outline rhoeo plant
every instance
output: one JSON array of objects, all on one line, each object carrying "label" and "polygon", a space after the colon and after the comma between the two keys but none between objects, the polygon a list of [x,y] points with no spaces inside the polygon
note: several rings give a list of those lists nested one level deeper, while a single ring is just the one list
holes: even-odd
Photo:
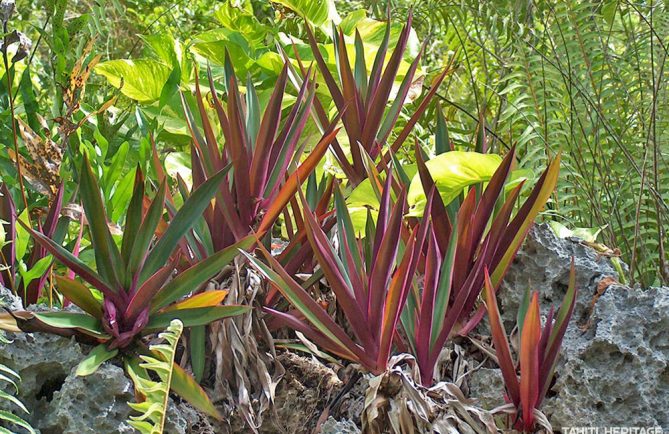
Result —
[{"label": "rhoeo plant", "polygon": [[[233,168],[216,196],[215,205],[206,211],[205,218],[213,251],[219,251],[246,236],[254,229],[259,234],[265,233],[284,209],[301,184],[306,181],[326,151],[337,131],[329,130],[310,151],[304,161],[300,162],[305,146],[303,131],[311,111],[315,82],[310,78],[304,81],[295,102],[287,115],[283,120],[282,107],[288,73],[286,65],[281,72],[266,108],[263,114],[252,80],[247,81],[245,103],[242,98],[230,59],[226,56],[227,104],[223,104],[216,93],[212,77],[209,71],[209,82],[212,100],[224,140],[220,144],[209,119],[198,81],[196,79],[196,97],[204,135],[200,131],[185,99],[183,104],[193,141],[191,152],[194,188],[198,186],[230,164]],[[200,243],[195,250],[201,252],[207,249]]]},{"label": "rhoeo plant", "polygon": [[[494,287],[487,270],[485,270],[485,296],[492,335],[498,363],[501,369],[506,389],[505,399],[509,404],[501,410],[512,415],[512,422],[508,427],[525,432],[533,432],[537,423],[550,427],[544,416],[538,411],[553,379],[558,353],[569,321],[573,313],[576,299],[575,272],[573,259],[568,288],[562,303],[556,314],[553,307],[549,312],[543,327],[542,326],[537,292],[527,293],[519,309],[517,325],[520,336],[520,347],[518,353],[518,364],[512,359],[510,347],[498,307]],[[519,367],[520,376],[516,375]]]},{"label": "rhoeo plant", "polygon": [[[455,334],[465,334],[479,322],[485,311],[476,307],[483,285],[483,269],[493,270],[493,281],[496,287],[501,280],[537,215],[546,203],[556,184],[559,168],[559,158],[554,158],[514,217],[513,210],[518,200],[522,184],[513,188],[504,200],[505,183],[509,176],[515,156],[514,148],[506,156],[484,189],[476,186],[471,187],[460,205],[454,209],[453,203],[445,205],[440,194],[434,194],[425,212],[421,225],[427,226],[427,246],[422,259],[422,284],[411,292],[402,319],[402,324],[421,371],[422,382],[426,385],[432,384],[434,368],[445,342]],[[436,192],[436,186],[418,148],[416,154],[419,173],[424,190]]]},{"label": "rhoeo plant", "polygon": [[[301,217],[301,209],[297,198],[293,197],[290,202],[291,209],[299,211],[291,213],[286,207],[283,214],[285,217],[284,222],[287,235],[288,243],[285,247],[276,257],[288,274],[293,275],[299,272],[304,273],[312,273],[317,264],[307,237],[307,229]],[[315,174],[312,173],[306,185],[305,196],[307,204],[324,232],[329,232],[336,224],[336,214],[331,208],[331,203],[336,178],[330,174],[324,175],[319,184],[316,180]],[[264,302],[266,306],[274,306],[279,298],[280,294],[273,286],[267,292]]]},{"label": "rhoeo plant", "polygon": [[[339,82],[335,79],[322,55],[311,27],[307,25],[308,40],[315,60],[338,112],[342,113],[342,122],[347,135],[352,161],[349,161],[343,148],[337,141],[333,141],[333,150],[343,172],[354,187],[367,177],[364,159],[366,153],[376,162],[396,125],[402,109],[414,83],[415,75],[420,62],[422,50],[409,67],[395,94],[393,87],[396,81],[411,32],[412,17],[410,13],[407,21],[400,34],[396,46],[387,60],[391,28],[391,24],[389,19],[382,42],[377,51],[369,74],[365,58],[365,49],[358,30],[355,36],[355,58],[353,67],[350,61],[343,30],[335,28],[333,36]],[[424,112],[439,86],[451,69],[449,64],[435,79],[430,89],[389,147],[392,152],[396,152],[402,145]],[[317,118],[322,126],[330,125],[325,109],[320,101],[316,98],[315,106]],[[386,161],[390,158],[386,155]]]},{"label": "rhoeo plant", "polygon": [[[18,225],[19,217],[15,203],[6,184],[1,184],[0,189],[0,241],[0,285],[10,288],[13,292],[21,298],[24,306],[36,303],[41,295],[51,268],[51,259],[45,249],[38,245],[33,246],[32,250],[28,250],[28,233],[24,231],[25,237],[20,233],[21,229]],[[49,238],[58,238],[57,233],[62,236],[62,231],[58,231],[63,201],[64,189],[62,185],[57,189],[44,219],[37,218],[36,223],[39,231],[44,233]]]},{"label": "rhoeo plant", "polygon": [[[370,214],[367,220],[368,235],[363,239],[357,239],[345,202],[339,188],[335,187],[335,206],[337,218],[337,248],[330,240],[305,204],[303,218],[309,243],[322,272],[336,297],[338,306],[347,320],[353,335],[349,336],[343,327],[335,322],[321,305],[314,300],[308,291],[313,279],[303,286],[296,282],[266,250],[262,251],[269,265],[247,255],[254,266],[270,280],[275,288],[292,304],[294,310],[282,312],[267,308],[282,323],[302,333],[321,347],[343,358],[359,363],[372,372],[379,373],[385,370],[396,336],[396,329],[411,283],[426,234],[425,230],[417,229],[410,231],[403,220],[403,215],[406,210],[406,194],[403,190],[393,202],[391,192],[392,176],[388,175],[382,197],[376,224]],[[401,246],[403,237],[406,244]]]},{"label": "rhoeo plant", "polygon": [[[315,91],[315,82],[311,79],[305,80],[294,102],[284,111],[288,71],[285,65],[278,78],[266,107],[262,110],[251,78],[246,82],[246,96],[241,95],[230,57],[225,56],[226,102],[219,100],[210,70],[208,72],[211,103],[204,99],[199,82],[196,76],[195,87],[201,130],[184,97],[183,106],[192,139],[191,160],[193,188],[197,188],[229,164],[231,168],[210,206],[204,212],[204,224],[194,227],[194,236],[189,237],[185,257],[190,261],[202,259],[225,249],[252,233],[261,236],[270,230],[275,221],[294,197],[297,190],[309,177],[326,151],[337,131],[328,130],[302,161],[305,148],[309,143],[305,138],[304,129],[310,114]],[[200,378],[204,368],[206,336],[201,330],[190,336],[192,361],[196,378]],[[219,128],[210,121],[208,105],[213,105]],[[242,300],[228,300],[234,303]],[[236,294],[242,299],[244,294]]]},{"label": "rhoeo plant", "polygon": [[97,271],[93,270],[58,244],[41,233],[30,230],[36,241],[93,288],[86,287],[81,281],[56,276],[58,290],[68,299],[81,308],[85,313],[67,312],[15,312],[18,324],[24,331],[45,331],[68,336],[75,335],[88,342],[101,344],[92,354],[93,360],[99,363],[114,356],[120,349],[129,354],[141,336],[167,328],[171,320],[177,318],[187,327],[203,325],[216,320],[248,311],[248,306],[219,305],[226,291],[211,291],[183,298],[197,289],[235,257],[239,249],[249,248],[255,241],[250,237],[193,265],[173,278],[177,257],[172,255],[181,239],[207,207],[227,172],[227,168],[213,176],[192,193],[181,208],[156,238],[156,230],[163,219],[166,184],[161,184],[153,199],[144,210],[145,190],[143,173],[137,169],[132,197],[126,216],[124,236],[119,250],[111,234],[99,187],[86,156],[81,168],[80,191],[81,199],[88,222]]}]

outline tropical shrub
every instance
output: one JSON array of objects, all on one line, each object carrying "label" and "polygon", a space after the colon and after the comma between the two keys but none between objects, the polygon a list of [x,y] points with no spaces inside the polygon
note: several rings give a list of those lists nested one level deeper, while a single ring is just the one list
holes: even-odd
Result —
[{"label": "tropical shrub", "polygon": [[[266,307],[277,319],[277,323],[299,331],[323,348],[345,358],[359,363],[374,373],[383,371],[397,339],[396,330],[400,321],[411,350],[416,356],[423,384],[432,384],[434,367],[446,340],[458,333],[465,334],[477,324],[485,311],[475,308],[483,286],[483,268],[493,269],[495,286],[499,283],[537,215],[554,189],[559,169],[559,157],[553,161],[517,212],[512,216],[523,184],[516,186],[504,201],[500,200],[516,154],[511,150],[483,191],[472,187],[458,208],[447,208],[437,191],[428,169],[418,150],[419,175],[428,194],[424,217],[412,227],[404,219],[406,208],[406,192],[403,187],[393,203],[393,175],[387,174],[376,220],[368,210],[364,236],[356,230],[339,187],[335,186],[336,244],[330,240],[307,205],[303,203],[306,234],[320,269],[304,284],[297,283],[268,251],[261,250],[269,266],[247,255],[253,264],[293,306],[287,313]],[[355,339],[351,338],[310,295],[308,290],[321,276],[326,279]]]},{"label": "tropical shrub", "polygon": [[[336,55],[336,67],[340,82],[335,79],[322,55],[312,29],[308,26],[306,27],[311,54],[314,58],[336,108],[348,137],[348,150],[351,156],[350,162],[344,147],[335,140],[332,147],[338,163],[351,185],[356,186],[367,177],[364,158],[367,154],[373,162],[379,159],[397,123],[402,109],[414,85],[413,80],[421,58],[420,52],[405,72],[399,86],[394,88],[411,30],[412,16],[410,12],[390,57],[386,59],[388,53],[391,30],[390,19],[387,23],[382,41],[376,52],[371,69],[367,68],[365,47],[359,32],[355,31],[355,54],[353,67],[350,61],[345,37],[342,28],[333,29],[334,48]],[[434,81],[430,89],[388,148],[391,153],[398,151],[424,112],[439,86],[451,69],[447,66]],[[326,111],[327,106],[316,97],[315,108],[318,121],[322,128],[331,124]],[[305,75],[305,69],[299,56],[298,61],[302,75]],[[388,163],[390,153],[382,156]]]},{"label": "tropical shrub", "polygon": [[[196,72],[195,92],[201,131],[197,119],[190,110],[186,95],[182,94],[182,104],[192,138],[190,157],[193,188],[197,188],[226,167],[230,168],[212,203],[204,212],[204,224],[195,226],[193,230],[194,236],[187,237],[187,248],[181,249],[185,260],[195,262],[216,254],[253,233],[259,237],[271,232],[276,219],[287,212],[286,207],[302,184],[309,179],[337,132],[334,128],[326,131],[318,143],[306,153],[305,148],[308,144],[304,128],[310,116],[315,92],[315,81],[311,78],[304,80],[295,100],[284,113],[284,106],[287,102],[286,84],[288,79],[288,67],[284,65],[266,106],[262,109],[252,78],[247,79],[245,98],[241,94],[230,56],[225,56],[225,81],[228,101],[222,102],[217,94],[211,69],[208,69],[209,89],[218,127],[209,120],[209,102],[204,98]],[[206,333],[199,327],[196,332],[190,334],[191,354],[194,373],[199,380],[204,372]],[[186,191],[185,186],[181,185],[181,192]],[[230,302],[247,302],[241,299]]]},{"label": "tropical shrub", "polygon": [[[528,431],[545,424],[539,409],[552,381],[556,356],[575,302],[574,276],[562,306],[541,328],[537,294],[525,298],[518,321],[521,344],[515,361],[496,307],[495,292],[534,220],[547,203],[549,210],[541,216],[595,228],[614,249],[588,244],[630,258],[633,281],[666,281],[667,182],[663,182],[665,93],[657,54],[665,53],[666,33],[656,22],[666,19],[666,6],[574,1],[548,3],[395,1],[406,20],[392,20],[378,1],[339,2],[328,1],[197,1],[183,9],[161,0],[148,5],[132,0],[88,4],[57,1],[16,16],[12,1],[1,2],[4,74],[0,90],[0,147],[0,282],[22,297],[25,306],[43,301],[47,284],[50,302],[62,310],[0,313],[0,326],[74,337],[95,347],[75,371],[86,376],[107,360],[118,357],[135,383],[138,400],[132,424],[143,432],[162,432],[170,389],[213,417],[221,417],[198,382],[226,391],[252,430],[260,425],[282,374],[272,339],[285,336],[282,327],[338,358],[360,364],[375,375],[384,373],[394,352],[412,353],[412,379],[431,387],[436,363],[449,340],[472,331],[488,310],[497,358],[504,374],[507,428]],[[10,20],[36,41],[31,49],[25,36],[11,30]],[[620,157],[630,166],[606,164]],[[257,288],[257,269],[267,286]],[[415,154],[404,142],[415,138]],[[566,169],[558,173],[561,158],[567,159]]]},{"label": "tropical shrub", "polygon": [[[315,92],[313,79],[307,78],[303,82],[295,101],[284,121],[282,117],[283,102],[288,74],[288,68],[285,64],[263,113],[252,80],[247,80],[245,104],[243,104],[237,81],[230,58],[226,56],[226,87],[228,91],[226,109],[217,95],[212,76],[209,70],[209,82],[212,100],[224,140],[220,144],[209,119],[197,77],[195,83],[197,104],[204,134],[201,133],[184,98],[183,105],[192,137],[191,160],[194,187],[198,186],[230,164],[232,171],[221,185],[213,207],[204,215],[213,252],[219,251],[255,231],[260,235],[267,232],[299,188],[308,178],[319,162],[337,133],[333,126],[309,152],[305,160],[300,162],[304,149],[303,132],[311,111]],[[195,251],[206,252],[206,248],[201,245],[193,246]]]},{"label": "tropical shrub", "polygon": [[444,105],[452,140],[456,146],[468,146],[473,125],[479,125],[491,133],[490,147],[496,151],[515,143],[523,167],[535,170],[559,150],[563,151],[563,167],[551,210],[552,218],[571,228],[601,228],[600,241],[614,251],[619,248],[623,261],[630,265],[629,277],[643,286],[667,283],[669,274],[666,234],[669,211],[669,193],[667,175],[667,90],[661,83],[666,82],[669,72],[662,65],[669,35],[669,9],[664,1],[640,4],[605,0],[593,2],[579,0],[524,3],[509,1],[493,2],[396,1],[397,15],[413,9],[415,30],[421,35],[434,34],[425,65],[441,65],[450,53],[459,52],[458,65],[447,85],[442,86],[437,97]]}]

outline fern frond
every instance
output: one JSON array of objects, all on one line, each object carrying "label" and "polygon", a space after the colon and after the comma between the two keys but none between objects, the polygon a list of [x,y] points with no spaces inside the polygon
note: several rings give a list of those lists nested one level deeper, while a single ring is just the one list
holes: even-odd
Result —
[{"label": "fern frond", "polygon": [[[0,410],[0,422],[3,421],[16,426],[21,427],[31,434],[35,434],[35,430],[31,427],[29,423],[22,418],[8,411]],[[18,384],[16,383],[20,381],[20,375],[5,365],[0,364],[0,384],[4,382],[11,385],[18,394]],[[22,402],[15,396],[0,389],[0,401],[10,402],[24,413],[29,414],[28,410]],[[5,336],[4,334],[0,333],[0,343],[7,344],[11,343]],[[6,433],[13,434],[13,432],[2,426],[0,426],[0,433]]]},{"label": "fern frond", "polygon": [[128,403],[131,408],[142,414],[138,416],[130,416],[129,424],[143,434],[162,434],[167,414],[168,399],[177,344],[183,330],[183,323],[175,318],[164,332],[158,336],[166,342],[149,346],[152,355],[140,355],[142,362],[138,367],[155,373],[160,381],[154,381],[149,378],[143,377],[131,369],[129,371],[135,385],[136,390],[145,397],[145,401],[140,403]]}]

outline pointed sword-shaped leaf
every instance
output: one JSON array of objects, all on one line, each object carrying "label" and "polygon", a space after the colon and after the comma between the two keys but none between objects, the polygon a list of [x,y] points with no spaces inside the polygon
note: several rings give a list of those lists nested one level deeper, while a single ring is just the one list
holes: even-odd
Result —
[{"label": "pointed sword-shaped leaf", "polygon": [[485,299],[492,335],[494,348],[496,349],[497,360],[503,375],[505,386],[511,401],[517,406],[520,402],[520,387],[516,373],[515,365],[511,356],[510,348],[499,311],[497,305],[497,299],[487,269],[485,271]]}]

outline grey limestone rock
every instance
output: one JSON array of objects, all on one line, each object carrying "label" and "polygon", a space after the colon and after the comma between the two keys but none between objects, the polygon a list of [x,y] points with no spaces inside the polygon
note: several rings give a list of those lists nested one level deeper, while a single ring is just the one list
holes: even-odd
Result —
[{"label": "grey limestone rock", "polygon": [[595,250],[582,244],[577,239],[561,239],[545,224],[538,224],[532,228],[507,273],[500,289],[499,299],[507,331],[515,325],[518,307],[527,289],[539,291],[542,312],[547,313],[551,306],[560,304],[568,286],[571,258],[574,258],[576,277],[576,285],[579,291],[574,316],[578,320],[584,316],[593,297],[596,293],[598,284],[604,278],[619,279],[608,258],[598,256]]},{"label": "grey limestone rock", "polygon": [[13,294],[11,290],[0,285],[0,306],[5,307],[11,310],[18,310],[22,309],[22,303],[20,298]]},{"label": "grey limestone rock", "polygon": [[40,334],[8,333],[7,337],[11,340],[9,344],[0,344],[0,362],[16,372],[21,376],[18,396],[31,412],[30,421],[36,426],[34,422],[45,413],[49,402],[53,397],[54,393],[61,388],[66,378],[84,356],[80,346],[73,340],[54,335]]},{"label": "grey limestone rock", "polygon": [[341,420],[336,420],[330,417],[322,424],[320,434],[357,434],[362,433],[360,429],[356,424],[351,421],[347,419]]},{"label": "grey limestone rock", "polygon": [[82,377],[75,376],[73,372],[65,380],[59,391],[55,392],[46,413],[38,426],[43,434],[93,434],[103,432],[113,434],[128,434],[136,432],[126,421],[131,411],[126,402],[134,400],[132,385],[124,374],[122,368],[109,364],[104,364],[94,373],[88,376]]},{"label": "grey limestone rock", "polygon": [[545,409],[554,427],[567,426],[640,426],[669,428],[669,288],[633,289],[613,284],[597,302],[588,329],[584,331],[572,326],[565,337],[562,350],[562,359],[558,367],[559,376],[553,389],[555,395],[546,402]]}]

